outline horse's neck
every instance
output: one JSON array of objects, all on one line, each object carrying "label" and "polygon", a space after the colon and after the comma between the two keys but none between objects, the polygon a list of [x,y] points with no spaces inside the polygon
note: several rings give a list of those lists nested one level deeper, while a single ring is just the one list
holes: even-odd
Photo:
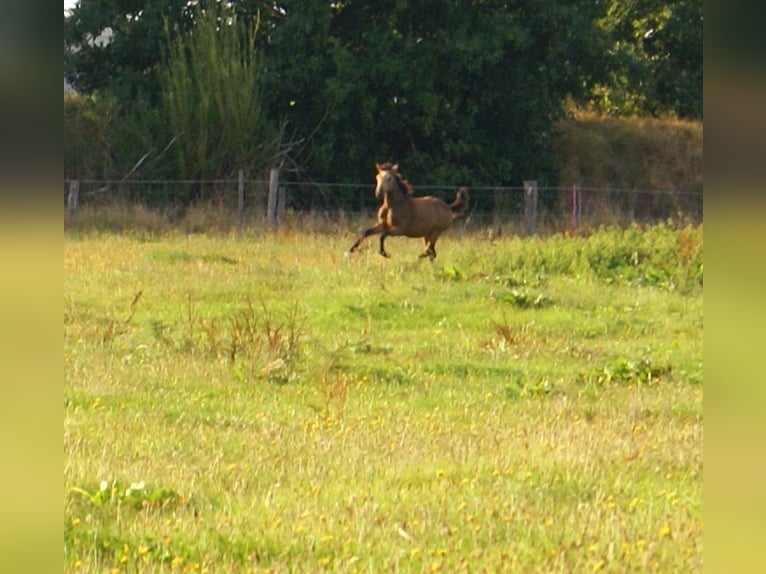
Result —
[{"label": "horse's neck", "polygon": [[384,204],[389,207],[395,208],[407,205],[411,202],[411,198],[400,190],[396,190],[389,192],[385,193]]}]

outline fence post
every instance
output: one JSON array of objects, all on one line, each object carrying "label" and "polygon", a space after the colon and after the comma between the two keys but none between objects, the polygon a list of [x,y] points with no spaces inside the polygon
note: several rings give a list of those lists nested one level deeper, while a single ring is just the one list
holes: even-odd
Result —
[{"label": "fence post", "polygon": [[267,222],[270,227],[276,224],[277,214],[277,204],[279,189],[278,190],[279,178],[279,168],[272,168],[270,172],[269,191],[267,205]]},{"label": "fence post", "polygon": [[79,193],[80,181],[75,179],[70,181],[68,193],[67,198],[67,214],[68,218],[73,217],[78,208],[79,202]]},{"label": "fence post", "polygon": [[536,231],[537,205],[538,194],[537,181],[535,180],[523,181],[525,204],[524,202],[525,224],[527,235],[534,235]]},{"label": "fence post", "polygon": [[576,232],[579,226],[580,214],[580,192],[578,184],[574,184],[571,191],[572,197],[571,222],[571,232],[574,233]]},{"label": "fence post", "polygon": [[245,206],[244,183],[244,170],[240,169],[238,173],[238,226],[241,227],[244,225],[244,212]]}]

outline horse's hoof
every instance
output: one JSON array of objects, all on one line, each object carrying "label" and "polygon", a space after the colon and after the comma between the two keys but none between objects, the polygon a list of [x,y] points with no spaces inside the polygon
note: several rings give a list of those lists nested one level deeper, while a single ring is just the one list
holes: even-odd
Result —
[{"label": "horse's hoof", "polygon": [[386,258],[390,258],[390,255],[385,252],[380,252],[380,255]]}]

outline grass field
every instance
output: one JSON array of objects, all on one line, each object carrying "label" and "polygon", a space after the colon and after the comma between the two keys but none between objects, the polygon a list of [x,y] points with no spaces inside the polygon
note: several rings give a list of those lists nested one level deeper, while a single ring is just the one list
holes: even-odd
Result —
[{"label": "grass field", "polygon": [[599,230],[586,237],[510,238],[489,241],[480,233],[451,232],[440,242],[435,263],[416,259],[423,246],[418,240],[388,239],[389,261],[378,256],[376,239],[351,257],[343,255],[354,237],[286,232],[204,235],[66,232],[64,244],[64,553],[67,572],[500,572],[701,572],[703,568],[702,452],[703,448],[703,227],[662,227]]}]

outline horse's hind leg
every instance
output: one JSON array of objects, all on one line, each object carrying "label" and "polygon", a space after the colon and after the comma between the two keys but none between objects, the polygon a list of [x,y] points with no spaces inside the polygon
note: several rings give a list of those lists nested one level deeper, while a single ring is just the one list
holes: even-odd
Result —
[{"label": "horse's hind leg", "polygon": [[430,245],[423,253],[418,256],[421,258],[429,257],[432,262],[436,257],[436,253],[435,249],[433,245]]},{"label": "horse's hind leg", "polygon": [[418,257],[422,258],[429,257],[432,261],[436,258],[435,244],[436,240],[431,240],[424,237],[424,242],[427,249]]}]

